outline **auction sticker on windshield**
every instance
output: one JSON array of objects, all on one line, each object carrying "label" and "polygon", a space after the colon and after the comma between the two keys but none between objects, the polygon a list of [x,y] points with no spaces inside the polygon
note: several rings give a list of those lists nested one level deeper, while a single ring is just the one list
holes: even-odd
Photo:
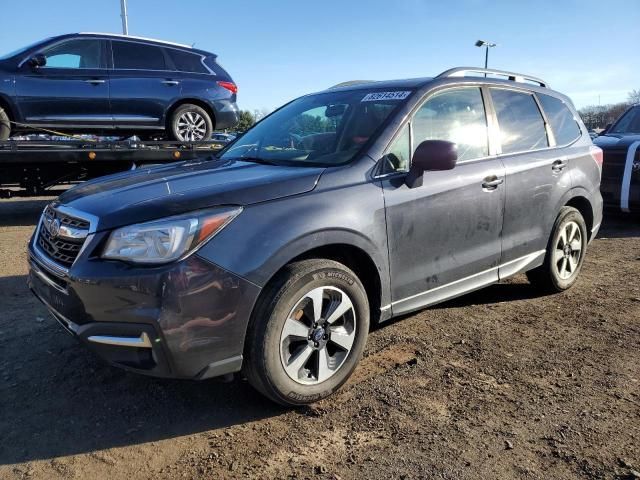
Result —
[{"label": "auction sticker on windshield", "polygon": [[390,91],[388,92],[375,92],[369,93],[360,101],[363,102],[373,101],[388,100],[402,100],[408,97],[411,92],[409,91]]}]

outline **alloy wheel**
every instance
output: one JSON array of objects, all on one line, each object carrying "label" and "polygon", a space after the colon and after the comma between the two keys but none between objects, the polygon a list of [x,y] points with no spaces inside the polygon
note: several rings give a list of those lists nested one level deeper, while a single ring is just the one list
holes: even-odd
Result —
[{"label": "alloy wheel", "polygon": [[290,312],[284,323],[280,340],[280,354],[282,365],[287,375],[296,382],[307,385],[319,384],[334,375],[344,363],[352,349],[356,335],[356,316],[352,301],[344,291],[330,286],[322,286],[314,289],[303,295]]},{"label": "alloy wheel", "polygon": [[553,255],[553,262],[560,278],[564,280],[569,279],[576,271],[580,263],[582,252],[582,234],[579,225],[573,221],[569,221],[562,227],[555,246]]},{"label": "alloy wheel", "polygon": [[186,111],[177,119],[177,135],[181,141],[199,141],[204,139],[206,132],[206,121],[199,113],[191,111]]}]

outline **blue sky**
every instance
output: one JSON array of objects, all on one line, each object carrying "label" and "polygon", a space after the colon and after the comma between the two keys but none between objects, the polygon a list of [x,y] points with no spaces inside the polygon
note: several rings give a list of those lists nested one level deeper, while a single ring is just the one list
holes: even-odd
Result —
[{"label": "blue sky", "polygon": [[[492,0],[458,0],[438,1],[416,0],[329,0],[312,2],[303,0],[238,0],[223,2],[206,1],[128,0],[130,34],[186,43],[217,53],[221,64],[230,72],[239,87],[239,106],[245,109],[272,109],[293,98],[350,79],[381,79],[431,76],[452,66],[481,66],[484,61],[484,50],[474,47],[476,39],[486,39],[500,44],[490,52],[489,66],[527,73],[546,79],[552,87],[569,95],[578,106],[623,101],[631,89],[640,89],[640,0]],[[0,31],[0,54],[50,35],[81,31],[121,33],[120,0],[1,0],[3,22]]]}]

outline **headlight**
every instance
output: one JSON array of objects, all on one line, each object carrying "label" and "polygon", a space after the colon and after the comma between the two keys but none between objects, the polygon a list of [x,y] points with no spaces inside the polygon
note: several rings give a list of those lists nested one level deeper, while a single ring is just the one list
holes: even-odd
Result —
[{"label": "headlight", "polygon": [[150,222],[126,226],[113,231],[110,236],[101,257],[108,259],[116,259],[135,263],[152,264],[158,264],[167,263],[178,259],[192,252],[222,229],[242,211],[242,207],[220,208],[200,211]]}]

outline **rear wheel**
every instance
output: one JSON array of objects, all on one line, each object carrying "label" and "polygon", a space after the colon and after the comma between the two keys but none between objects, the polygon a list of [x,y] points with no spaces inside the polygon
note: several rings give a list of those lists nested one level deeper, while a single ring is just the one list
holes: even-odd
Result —
[{"label": "rear wheel", "polygon": [[568,289],[576,282],[582,266],[587,246],[587,229],[584,219],[579,211],[572,207],[563,207],[556,220],[547,248],[545,259],[543,265],[526,273],[531,283],[542,290],[549,292],[559,292]]},{"label": "rear wheel", "polygon": [[369,308],[367,296],[361,282],[353,272],[342,264],[329,260],[306,260],[287,265],[263,295],[254,313],[247,339],[245,373],[252,386],[274,401],[286,405],[302,405],[312,403],[328,396],[338,389],[351,375],[362,355],[369,329]]},{"label": "rear wheel", "polygon": [[190,104],[185,104],[178,107],[173,113],[171,117],[170,124],[171,135],[175,140],[188,142],[195,141],[205,141],[210,139],[213,131],[213,125],[212,120],[208,113],[202,108],[196,105]]},{"label": "rear wheel", "polygon": [[6,111],[0,107],[0,141],[6,140],[10,137],[11,131],[11,126],[9,117]]}]

